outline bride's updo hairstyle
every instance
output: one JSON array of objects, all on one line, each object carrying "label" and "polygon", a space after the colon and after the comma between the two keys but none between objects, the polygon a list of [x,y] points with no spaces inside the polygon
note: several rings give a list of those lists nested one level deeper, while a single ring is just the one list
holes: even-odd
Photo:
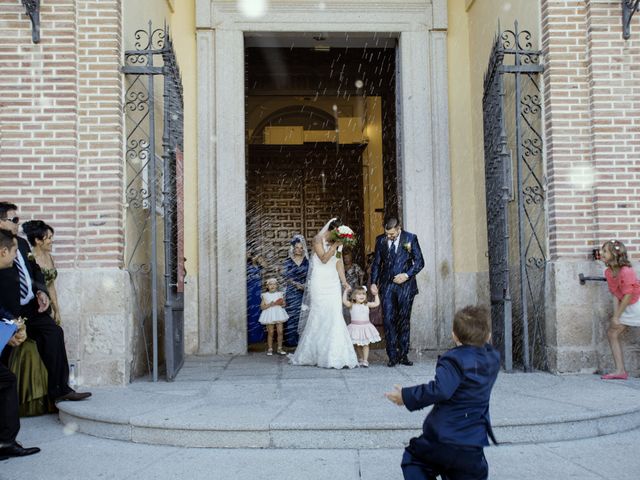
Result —
[{"label": "bride's updo hairstyle", "polygon": [[329,224],[328,230],[331,231],[343,225],[342,221],[338,218],[337,218]]}]

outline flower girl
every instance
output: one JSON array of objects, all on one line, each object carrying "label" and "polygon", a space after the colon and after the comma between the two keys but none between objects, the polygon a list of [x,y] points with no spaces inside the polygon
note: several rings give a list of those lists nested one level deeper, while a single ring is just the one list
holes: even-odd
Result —
[{"label": "flower girl", "polygon": [[[369,319],[369,309],[380,306],[380,300],[376,291],[373,302],[367,302],[367,292],[366,287],[362,286],[353,289],[347,288],[343,294],[343,304],[350,309],[351,322],[347,327],[358,356],[359,365],[363,367],[368,367],[369,344],[381,341],[378,331]],[[351,297],[349,300],[349,291],[351,291]]]},{"label": "flower girl", "polygon": [[262,311],[258,321],[267,327],[267,355],[273,355],[273,333],[275,324],[277,335],[277,353],[281,355],[287,355],[282,347],[283,337],[283,324],[290,318],[284,308],[285,304],[284,296],[282,292],[278,291],[278,284],[276,278],[269,278],[266,281],[267,292],[262,293],[262,301],[260,307]]}]

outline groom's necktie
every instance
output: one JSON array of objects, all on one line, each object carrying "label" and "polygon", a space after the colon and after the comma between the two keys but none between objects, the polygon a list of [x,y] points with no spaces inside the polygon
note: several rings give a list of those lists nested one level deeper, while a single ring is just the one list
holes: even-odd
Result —
[{"label": "groom's necktie", "polygon": [[388,256],[388,258],[391,264],[395,259],[396,253],[396,249],[395,244],[396,243],[392,242],[389,247]]},{"label": "groom's necktie", "polygon": [[27,273],[24,269],[20,261],[16,260],[15,261],[19,275],[20,291],[20,298],[22,303],[28,297],[29,291],[28,283],[26,277]]}]

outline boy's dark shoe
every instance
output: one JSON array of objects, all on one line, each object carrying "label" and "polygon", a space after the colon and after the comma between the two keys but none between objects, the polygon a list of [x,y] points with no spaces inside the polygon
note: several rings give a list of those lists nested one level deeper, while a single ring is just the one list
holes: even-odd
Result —
[{"label": "boy's dark shoe", "polygon": [[390,360],[387,362],[387,366],[389,367],[393,367],[398,364],[397,363],[395,360]]},{"label": "boy's dark shoe", "polygon": [[413,364],[413,362],[409,360],[407,356],[403,356],[400,361],[399,363],[403,365],[410,366],[414,365]]},{"label": "boy's dark shoe", "polygon": [[2,448],[0,448],[0,459],[6,459],[10,457],[19,457],[31,455],[40,452],[40,448],[36,447],[26,448],[22,447],[19,443],[14,442],[10,445]]}]

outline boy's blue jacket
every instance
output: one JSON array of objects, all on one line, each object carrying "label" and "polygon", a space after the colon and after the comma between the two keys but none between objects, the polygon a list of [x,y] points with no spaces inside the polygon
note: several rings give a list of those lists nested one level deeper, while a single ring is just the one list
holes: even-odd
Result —
[{"label": "boy's blue jacket", "polygon": [[491,426],[489,412],[490,395],[500,367],[500,353],[490,345],[482,347],[463,345],[452,349],[440,356],[437,363],[435,379],[429,383],[401,389],[403,401],[408,410],[413,411],[434,405],[423,424],[423,435],[430,440],[448,444],[472,447],[481,447],[489,445],[487,435],[496,443]]}]

